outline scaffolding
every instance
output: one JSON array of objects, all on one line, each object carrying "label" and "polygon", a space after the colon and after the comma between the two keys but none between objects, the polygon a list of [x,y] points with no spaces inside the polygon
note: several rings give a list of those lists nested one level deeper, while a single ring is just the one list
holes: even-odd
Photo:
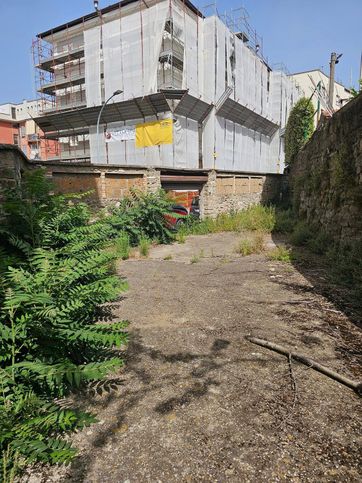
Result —
[{"label": "scaffolding", "polygon": [[[124,4],[120,2],[82,18],[39,35],[33,43],[33,53],[36,82],[44,119],[58,113],[68,120],[61,130],[45,132],[47,139],[58,139],[61,146],[60,159],[85,160],[96,157],[97,145],[101,144],[98,162],[130,165],[172,167],[195,169],[200,167],[233,170],[276,172],[282,169],[282,143],[277,132],[284,127],[289,110],[298,97],[298,92],[284,73],[272,71],[263,52],[263,40],[251,26],[247,11],[242,7],[220,14],[215,3],[206,6],[200,12],[186,0],[132,0]],[[139,150],[128,140],[116,144],[106,143],[103,135],[100,144],[95,121],[86,121],[114,92],[122,90],[114,106],[119,112],[118,120],[104,115],[101,124],[101,132],[169,116],[174,118],[174,141],[172,146],[160,146]],[[124,118],[122,103],[140,116]],[[154,95],[163,92],[162,108],[156,103]],[[83,116],[83,127],[78,119]],[[203,159],[200,164],[200,151]]]},{"label": "scaffolding", "polygon": [[[85,92],[84,50],[83,35],[77,36],[80,41],[74,42],[74,37],[67,26],[64,31],[62,42],[57,42],[53,32],[45,39],[39,36],[32,42],[32,52],[35,75],[35,85],[40,105],[40,116],[77,107],[84,107],[86,103]],[[43,137],[47,146],[54,145],[54,141],[58,141],[58,150],[56,154],[57,158],[73,159],[77,161],[82,158],[89,158],[89,150],[86,145],[86,133],[79,134],[75,130],[68,136],[62,136],[54,133]]]}]

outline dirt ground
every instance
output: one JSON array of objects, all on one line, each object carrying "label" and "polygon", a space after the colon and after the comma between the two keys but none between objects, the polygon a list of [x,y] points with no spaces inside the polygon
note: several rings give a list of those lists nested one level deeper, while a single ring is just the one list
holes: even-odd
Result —
[{"label": "dirt ground", "polygon": [[119,390],[107,395],[93,397],[87,407],[97,413],[100,422],[76,435],[73,442],[81,449],[80,455],[67,470],[48,477],[47,481],[88,482],[276,482],[354,482],[361,481],[361,399],[350,389],[296,362],[292,362],[292,374],[297,386],[294,392],[287,358],[252,344],[244,338],[248,335],[262,337],[302,353],[355,380],[360,380],[362,375],[360,361],[361,331],[345,314],[315,290],[308,277],[289,264],[268,261],[265,255],[237,256],[234,249],[240,235],[228,233],[187,238],[186,243],[155,247],[148,259],[123,261],[119,267],[120,274],[128,279],[130,289],[115,308],[116,319],[129,319],[131,339],[126,355],[126,365],[120,376]]}]

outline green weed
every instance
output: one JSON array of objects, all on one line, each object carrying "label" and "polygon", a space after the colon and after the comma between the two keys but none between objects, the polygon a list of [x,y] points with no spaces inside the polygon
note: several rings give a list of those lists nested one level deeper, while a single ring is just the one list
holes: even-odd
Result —
[{"label": "green weed", "polygon": [[141,237],[139,243],[139,249],[141,256],[146,257],[148,257],[150,249],[151,243],[151,242],[148,238],[144,237]]},{"label": "green weed", "polygon": [[115,244],[116,252],[119,257],[123,260],[125,260],[129,258],[130,254],[130,248],[131,250],[129,235],[126,233],[121,233],[117,239],[116,237]]},{"label": "green weed", "polygon": [[292,259],[292,255],[291,250],[286,248],[282,246],[278,246],[267,254],[268,259],[274,261],[279,261],[285,263],[291,263]]},{"label": "green weed", "polygon": [[248,208],[238,212],[227,214],[221,214],[215,219],[207,218],[203,220],[192,223],[185,227],[186,234],[202,235],[210,233],[231,232],[254,231],[258,231],[266,233],[272,231],[275,225],[276,217],[274,208],[261,205],[253,205]]},{"label": "green weed", "polygon": [[259,232],[254,234],[249,238],[241,239],[235,249],[236,253],[237,253],[243,256],[260,253],[264,250],[264,234]]},{"label": "green weed", "polygon": [[201,259],[205,257],[205,254],[203,249],[201,249],[198,255],[193,255],[190,261],[191,264],[198,263]]},{"label": "green weed", "polygon": [[168,261],[173,259],[172,255],[170,254],[166,256],[162,259],[165,261]]}]

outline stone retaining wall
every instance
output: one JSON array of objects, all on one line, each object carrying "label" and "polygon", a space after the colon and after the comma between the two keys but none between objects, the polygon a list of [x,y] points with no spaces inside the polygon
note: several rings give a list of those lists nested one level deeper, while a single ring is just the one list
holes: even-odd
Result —
[{"label": "stone retaining wall", "polygon": [[291,167],[290,178],[294,205],[301,216],[306,218],[309,223],[329,234],[334,241],[350,244],[362,240],[362,94],[352,100],[316,131],[312,137],[299,154]]}]

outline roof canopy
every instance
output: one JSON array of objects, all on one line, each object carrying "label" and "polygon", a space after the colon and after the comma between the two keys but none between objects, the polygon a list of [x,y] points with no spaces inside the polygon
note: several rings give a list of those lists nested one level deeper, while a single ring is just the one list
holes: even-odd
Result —
[{"label": "roof canopy", "polygon": [[267,136],[272,136],[278,129],[278,124],[260,115],[235,101],[231,99],[227,99],[218,110],[216,114],[245,127],[261,133]]},{"label": "roof canopy", "polygon": [[[101,119],[102,123],[109,123],[142,118],[155,115],[162,112],[171,111],[164,94],[160,93],[125,101],[110,103],[104,108]],[[34,119],[38,125],[45,133],[57,131],[67,131],[96,125],[101,106],[99,106],[74,109],[50,114]]]}]

